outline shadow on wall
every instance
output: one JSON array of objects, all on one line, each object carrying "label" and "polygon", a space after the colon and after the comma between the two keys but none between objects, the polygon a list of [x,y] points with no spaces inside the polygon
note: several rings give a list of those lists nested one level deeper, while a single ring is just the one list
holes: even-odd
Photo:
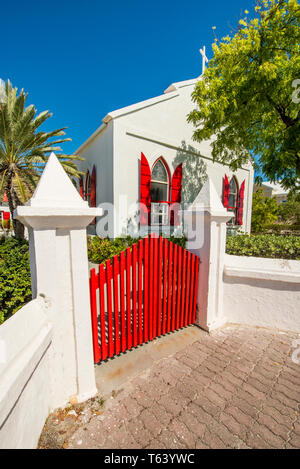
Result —
[{"label": "shadow on wall", "polygon": [[206,165],[202,158],[200,153],[197,149],[190,145],[187,145],[184,139],[181,144],[181,149],[177,151],[176,156],[172,164],[174,170],[181,162],[183,165],[182,188],[182,202],[187,203],[192,203],[195,199],[201,189],[207,178],[207,170]]}]

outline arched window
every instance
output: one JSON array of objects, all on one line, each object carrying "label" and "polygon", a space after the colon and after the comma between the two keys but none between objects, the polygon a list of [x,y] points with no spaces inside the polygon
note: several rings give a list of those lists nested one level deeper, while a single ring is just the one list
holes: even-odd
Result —
[{"label": "arched window", "polygon": [[228,224],[234,225],[237,224],[237,218],[238,198],[238,185],[235,177],[232,177],[230,181],[229,188],[228,209],[230,211],[234,213],[234,216],[229,220]]},{"label": "arched window", "polygon": [[151,202],[168,202],[169,185],[169,181],[168,174],[166,168],[160,158],[154,165],[152,169],[151,176]]},{"label": "arched window", "polygon": [[167,225],[169,220],[169,172],[166,166],[160,157],[155,163],[152,169],[151,174],[151,193],[150,191],[151,199],[151,225]]}]

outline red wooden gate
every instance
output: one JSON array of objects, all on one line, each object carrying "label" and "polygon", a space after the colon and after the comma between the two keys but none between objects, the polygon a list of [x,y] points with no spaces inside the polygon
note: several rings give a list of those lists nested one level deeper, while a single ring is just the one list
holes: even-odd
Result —
[{"label": "red wooden gate", "polygon": [[199,267],[199,258],[186,250],[164,238],[150,235],[114,257],[112,262],[108,259],[105,264],[100,264],[98,274],[92,268],[90,278],[90,292],[94,359],[95,363],[113,356],[154,339],[154,338],[194,323],[195,319],[198,275]]}]

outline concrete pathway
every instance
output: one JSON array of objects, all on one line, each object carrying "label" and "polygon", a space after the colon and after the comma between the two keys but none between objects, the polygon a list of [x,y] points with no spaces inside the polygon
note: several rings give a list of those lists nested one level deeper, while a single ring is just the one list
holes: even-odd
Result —
[{"label": "concrete pathway", "polygon": [[154,362],[151,367],[124,385],[123,389],[108,399],[102,410],[94,414],[77,429],[64,446],[70,448],[97,448],[116,449],[147,448],[151,449],[168,448],[182,449],[207,448],[300,448],[300,364],[292,362],[292,353],[297,358],[294,341],[299,335],[254,328],[232,326],[220,330],[210,335],[204,333],[194,342],[169,357]]}]

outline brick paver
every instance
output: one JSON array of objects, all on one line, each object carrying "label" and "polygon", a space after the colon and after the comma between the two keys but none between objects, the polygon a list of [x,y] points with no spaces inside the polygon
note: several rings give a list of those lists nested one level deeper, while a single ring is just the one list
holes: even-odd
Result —
[{"label": "brick paver", "polygon": [[124,390],[113,399],[100,415],[93,416],[89,423],[77,430],[68,443],[69,448],[176,448],[300,448],[300,365],[292,362],[291,355],[293,351],[292,342],[296,335],[291,333],[282,333],[250,327],[227,327],[209,335],[204,335],[201,339],[172,356],[155,363],[145,378],[139,377],[132,382],[129,391]]}]

